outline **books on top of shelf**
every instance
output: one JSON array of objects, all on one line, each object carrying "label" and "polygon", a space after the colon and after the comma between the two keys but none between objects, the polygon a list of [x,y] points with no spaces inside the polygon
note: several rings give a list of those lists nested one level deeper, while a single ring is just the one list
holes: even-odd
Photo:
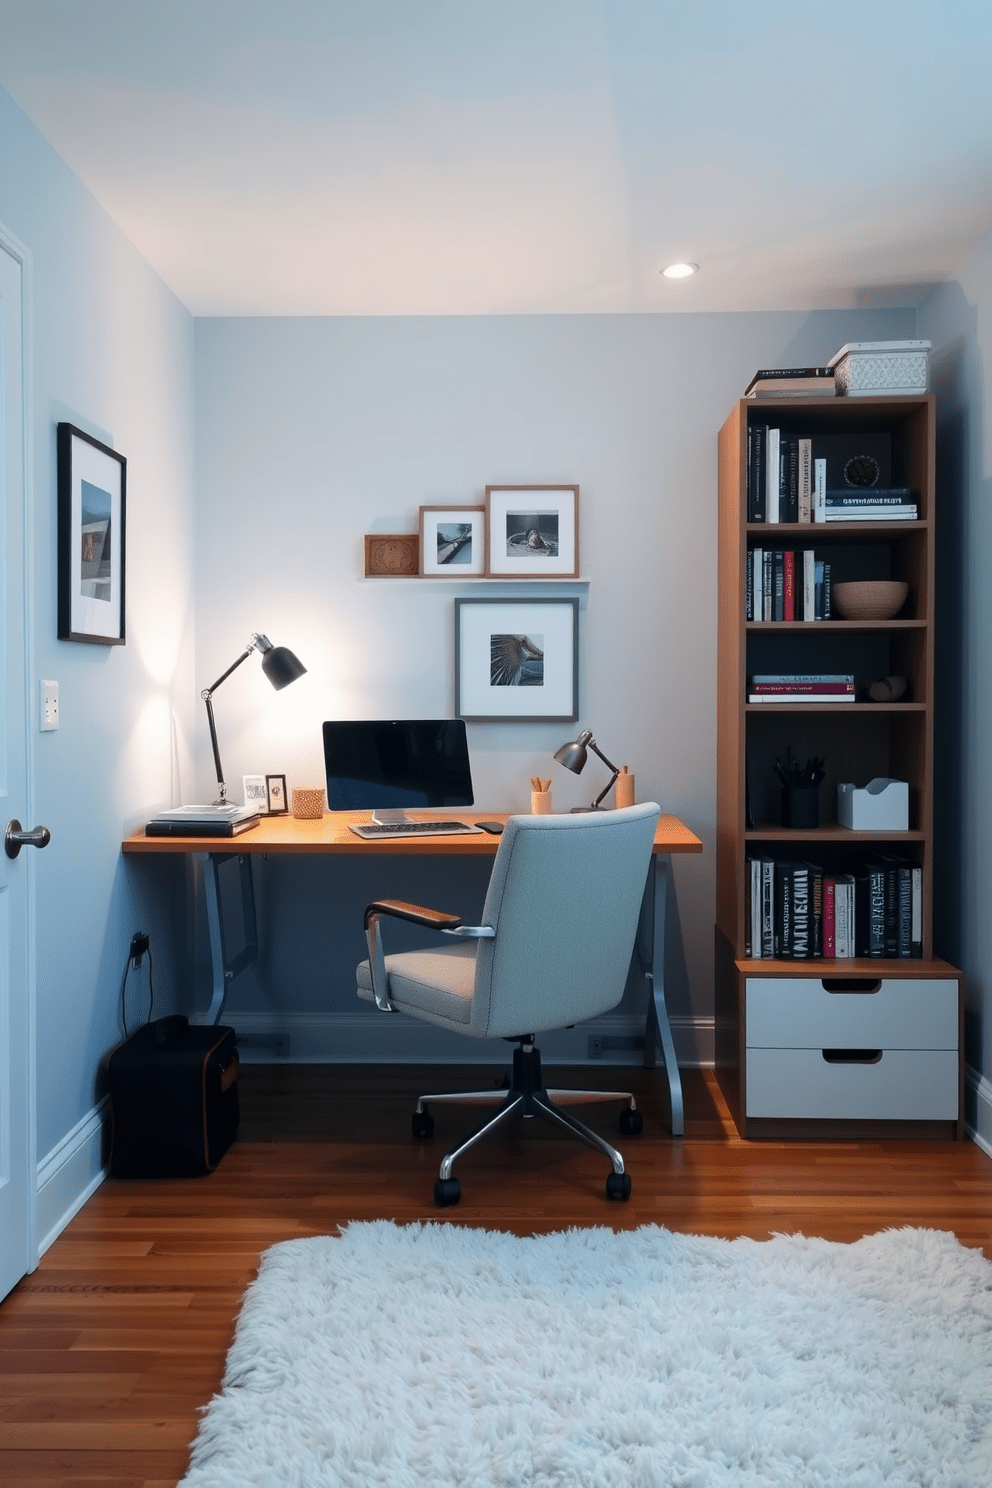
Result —
[{"label": "books on top of shelf", "polygon": [[745,398],[790,397],[799,395],[834,396],[836,389],[833,369],[829,367],[798,368],[758,369],[745,391]]}]

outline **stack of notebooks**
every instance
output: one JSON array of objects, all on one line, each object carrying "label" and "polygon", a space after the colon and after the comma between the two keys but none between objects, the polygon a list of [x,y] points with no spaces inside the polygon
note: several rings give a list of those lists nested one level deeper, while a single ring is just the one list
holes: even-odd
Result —
[{"label": "stack of notebooks", "polygon": [[747,680],[747,700],[749,704],[797,703],[843,703],[855,701],[855,680],[853,674],[756,674]]},{"label": "stack of notebooks", "polygon": [[260,820],[260,814],[255,808],[227,804],[223,805],[188,805],[162,811],[146,824],[145,833],[150,836],[218,837],[234,837],[256,826]]}]

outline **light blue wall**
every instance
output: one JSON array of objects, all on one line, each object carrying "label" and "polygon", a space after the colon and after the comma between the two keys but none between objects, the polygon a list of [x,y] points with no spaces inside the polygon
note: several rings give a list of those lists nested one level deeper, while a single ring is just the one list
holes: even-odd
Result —
[{"label": "light blue wall", "polygon": [[[915,335],[913,312],[650,316],[199,320],[196,327],[197,425],[197,673],[204,682],[219,674],[256,627],[297,650],[311,672],[290,690],[274,695],[254,663],[230,680],[216,699],[226,775],[239,786],[243,772],[286,772],[291,786],[321,782],[320,723],[324,716],[443,716],[453,709],[453,595],[493,592],[443,581],[363,579],[363,534],[416,529],[419,504],[481,504],[486,483],[578,482],[581,489],[581,569],[590,581],[581,616],[580,723],[593,729],[607,754],[635,771],[638,795],[681,815],[705,842],[704,856],[676,863],[682,950],[671,970],[676,1017],[711,1016],[714,897],[716,615],[716,436],[727,412],[757,366],[823,363],[846,341]],[[246,978],[234,990],[227,1011],[236,1026],[257,1013],[280,1024],[299,1014],[302,1050],[307,1019],[355,1011],[354,964],[362,953],[361,914],[368,892],[417,894],[418,882],[370,883],[331,865],[305,874],[270,862],[261,877],[270,956],[258,979]],[[550,758],[579,725],[468,725],[479,804],[483,809],[528,809],[530,776],[550,774],[559,808],[592,799],[607,776],[590,764],[579,781]],[[209,749],[201,719],[197,750],[200,795],[211,788]],[[482,887],[464,880],[453,891],[472,900]]]},{"label": "light blue wall", "polygon": [[992,922],[988,893],[992,866],[992,644],[992,587],[988,581],[992,551],[992,334],[992,234],[919,309],[919,334],[933,341],[932,366],[938,413],[938,561],[941,572],[937,659],[941,691],[938,712],[938,776],[935,796],[937,847],[951,872],[938,881],[935,914],[945,937],[948,957],[966,972],[966,1054],[971,1070],[969,1100],[986,1141],[992,1143]]},{"label": "light blue wall", "polygon": [[[162,906],[121,865],[120,836],[134,829],[152,804],[165,804],[188,782],[193,699],[192,667],[193,321],[9,97],[0,89],[0,221],[30,252],[32,275],[33,532],[33,666],[29,705],[36,713],[38,678],[60,682],[61,726],[57,733],[34,733],[35,816],[52,830],[52,844],[33,861],[37,879],[37,1146],[41,1159],[91,1110],[101,1091],[98,1061],[119,1040],[118,992],[130,934],[142,927],[152,932],[156,993],[165,1011],[174,997],[177,976],[166,931],[170,896],[181,888],[175,873],[162,879],[167,901]],[[127,645],[113,649],[56,640],[56,424],[66,419],[127,456]]]}]

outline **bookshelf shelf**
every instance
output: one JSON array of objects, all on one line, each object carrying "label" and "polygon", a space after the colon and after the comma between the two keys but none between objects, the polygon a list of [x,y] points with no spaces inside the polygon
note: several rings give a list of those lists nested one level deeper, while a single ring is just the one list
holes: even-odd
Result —
[{"label": "bookshelf shelf", "polygon": [[[717,1071],[743,1136],[785,1136],[811,1128],[825,1136],[851,1133],[962,1136],[961,990],[959,973],[935,956],[932,927],[933,855],[934,399],[922,395],[884,398],[739,400],[719,435],[718,697],[716,988]],[[920,519],[911,521],[780,523],[748,521],[748,428],[777,427],[785,439],[810,439],[813,457],[841,450],[881,449],[889,467],[880,485],[911,488]],[[882,859],[897,865],[884,883],[890,917],[884,955],[869,955],[855,914],[857,956],[822,955],[823,937],[800,907],[800,932],[785,934],[780,911],[777,953],[752,954],[751,858],[773,860],[775,885],[792,871],[785,864],[805,863],[812,903],[825,883],[849,874],[865,884],[862,909],[868,904],[867,864]],[[899,579],[909,584],[909,595],[898,619],[747,620],[748,584],[752,548],[813,552],[830,566],[833,583],[859,579]],[[837,821],[837,784],[848,781],[862,787],[879,776],[908,782],[910,830],[853,833]],[[773,767],[790,750],[800,765],[815,757],[827,760],[818,799],[819,825],[808,830],[782,826],[782,789]],[[747,703],[750,676],[854,675],[856,701]],[[789,1030],[771,1052],[761,1000],[788,982]],[[904,697],[888,704],[867,699],[868,684],[889,675],[907,678]],[[899,861],[907,867],[902,930],[891,917]],[[787,1090],[801,1091],[810,1068],[815,1071],[809,1109],[791,1110]],[[892,1075],[907,1049],[925,1074],[903,1083]],[[930,1089],[925,1099],[906,1087],[920,1078]]]}]

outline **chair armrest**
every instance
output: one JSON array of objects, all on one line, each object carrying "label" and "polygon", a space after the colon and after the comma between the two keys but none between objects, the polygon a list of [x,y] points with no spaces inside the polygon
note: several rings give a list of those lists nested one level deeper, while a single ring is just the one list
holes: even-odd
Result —
[{"label": "chair armrest", "polygon": [[384,914],[418,924],[428,929],[451,930],[461,925],[460,917],[402,901],[384,899],[370,903],[365,912],[365,928],[368,929],[370,918],[373,914]]}]

